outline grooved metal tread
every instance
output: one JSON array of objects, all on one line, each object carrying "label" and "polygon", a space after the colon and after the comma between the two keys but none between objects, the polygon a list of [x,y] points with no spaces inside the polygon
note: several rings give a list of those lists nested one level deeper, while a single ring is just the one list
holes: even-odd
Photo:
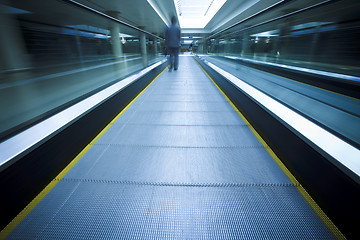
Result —
[{"label": "grooved metal tread", "polygon": [[292,184],[246,125],[201,69],[191,57],[180,57],[180,66],[178,71],[164,72],[148,88],[89,150],[63,179],[53,179],[57,184],[27,216],[7,238],[11,239],[334,239],[330,232],[300,194],[298,190],[299,186]]}]

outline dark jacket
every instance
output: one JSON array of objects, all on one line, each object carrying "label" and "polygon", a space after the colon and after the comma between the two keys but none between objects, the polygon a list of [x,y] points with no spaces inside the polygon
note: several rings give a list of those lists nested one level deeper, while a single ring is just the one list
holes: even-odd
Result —
[{"label": "dark jacket", "polygon": [[180,47],[180,37],[181,33],[179,25],[175,24],[171,24],[166,30],[166,41],[165,43],[167,47],[173,47],[171,48]]}]

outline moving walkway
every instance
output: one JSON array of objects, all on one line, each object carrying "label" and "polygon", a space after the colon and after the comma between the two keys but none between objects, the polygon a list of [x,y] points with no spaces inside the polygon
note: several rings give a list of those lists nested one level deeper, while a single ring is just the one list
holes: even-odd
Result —
[{"label": "moving walkway", "polygon": [[[191,56],[181,56],[179,71],[167,72],[164,61],[147,72],[152,74],[152,82],[114,118],[44,189],[1,233],[11,239],[211,239],[340,239],[344,237],[291,173],[250,123],[214,81]],[[69,132],[58,141],[64,143],[66,138],[74,144],[75,132]],[[84,117],[91,119],[102,118],[102,114],[96,113]],[[113,107],[120,103],[121,97],[116,100],[110,100]],[[59,155],[63,151],[62,146],[57,145]],[[93,126],[80,124],[84,130]],[[108,108],[98,103],[99,108]]]}]

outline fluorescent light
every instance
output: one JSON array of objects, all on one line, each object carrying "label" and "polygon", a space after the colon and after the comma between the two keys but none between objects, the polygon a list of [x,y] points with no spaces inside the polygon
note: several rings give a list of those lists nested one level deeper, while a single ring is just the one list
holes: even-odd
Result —
[{"label": "fluorescent light", "polygon": [[256,37],[270,37],[279,36],[279,30],[271,30],[273,31],[269,31],[253,34],[249,36]]},{"label": "fluorescent light", "polygon": [[181,28],[204,28],[224,4],[228,0],[197,0],[195,5],[193,0],[174,0],[174,2],[179,22]]},{"label": "fluorescent light", "polygon": [[180,38],[189,39],[200,39],[203,37],[197,36],[188,37],[190,36],[185,36]]},{"label": "fluorescent light", "polygon": [[119,37],[122,38],[134,38],[134,36],[126,34],[120,33],[119,32]]}]

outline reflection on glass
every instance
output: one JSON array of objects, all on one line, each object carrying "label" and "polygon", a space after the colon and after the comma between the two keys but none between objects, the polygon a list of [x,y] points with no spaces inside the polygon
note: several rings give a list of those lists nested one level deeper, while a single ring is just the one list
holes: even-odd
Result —
[{"label": "reflection on glass", "polygon": [[54,113],[115,82],[159,60],[161,53],[162,40],[122,25],[103,17],[62,2],[54,0],[43,1],[39,0],[32,1],[18,0],[16,1],[3,1],[0,5],[0,49],[0,140],[5,138],[27,126]]},{"label": "reflection on glass", "polygon": [[293,14],[281,14],[280,10],[279,16],[285,15],[285,17],[262,20],[257,22],[256,18],[251,20],[253,24],[247,22],[226,31],[205,41],[199,41],[197,44],[200,53],[207,54],[212,54],[224,56],[234,56],[242,58],[294,66],[349,75],[356,76],[360,76],[360,49],[358,45],[360,33],[358,13],[360,8],[360,2],[352,0],[345,0],[343,1],[335,1],[330,4],[326,4]]}]

